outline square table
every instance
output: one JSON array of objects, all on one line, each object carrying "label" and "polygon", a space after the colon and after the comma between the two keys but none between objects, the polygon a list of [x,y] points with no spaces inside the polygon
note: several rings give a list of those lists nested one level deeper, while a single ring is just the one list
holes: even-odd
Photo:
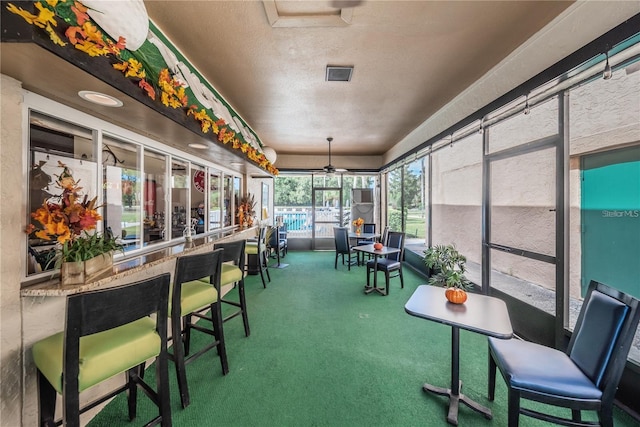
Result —
[{"label": "square table", "polygon": [[401,251],[399,248],[395,248],[384,246],[379,250],[375,249],[373,244],[366,245],[354,246],[352,250],[359,252],[370,254],[374,256],[374,283],[373,287],[365,285],[365,293],[368,294],[375,291],[385,296],[388,295],[389,290],[388,287],[388,282],[386,289],[380,288],[377,287],[377,267],[378,257],[387,255],[397,253]]},{"label": "square table", "polygon": [[459,402],[463,403],[472,409],[483,414],[488,419],[493,418],[490,409],[482,406],[461,393],[462,383],[459,378],[459,334],[460,328],[485,335],[508,340],[513,334],[512,328],[506,304],[501,299],[474,293],[468,293],[468,300],[463,304],[453,304],[446,300],[444,288],[420,284],[413,294],[405,305],[405,311],[410,315],[451,326],[451,384],[449,389],[434,386],[430,384],[423,384],[422,390],[449,397],[449,408],[447,420],[450,424],[457,425]]},{"label": "square table", "polygon": [[[376,240],[382,236],[378,233],[357,233],[352,231],[348,231],[348,237],[351,242],[352,239],[356,241],[356,245],[353,247],[360,245],[361,240],[369,241]],[[360,257],[357,253],[357,265],[360,266]],[[364,258],[363,261],[364,263]]]}]

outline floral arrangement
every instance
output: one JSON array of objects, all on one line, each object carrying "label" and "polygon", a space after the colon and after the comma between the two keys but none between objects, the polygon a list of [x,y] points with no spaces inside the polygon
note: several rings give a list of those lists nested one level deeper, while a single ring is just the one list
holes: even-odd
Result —
[{"label": "floral arrangement", "polygon": [[358,228],[362,227],[364,223],[364,220],[360,217],[353,221],[353,225]]},{"label": "floral arrangement", "polygon": [[62,194],[50,198],[44,201],[41,207],[31,213],[31,217],[42,226],[38,229],[34,224],[29,224],[25,231],[29,234],[34,233],[35,237],[48,241],[54,241],[58,244],[56,260],[56,265],[64,261],[83,261],[104,253],[123,249],[112,236],[100,235],[96,233],[90,235],[88,232],[96,229],[97,222],[102,219],[95,205],[97,196],[90,200],[87,195],[81,196],[79,182],[75,180],[67,165],[58,161],[58,165],[62,170],[55,182],[56,187],[62,190]]},{"label": "floral arrangement", "polygon": [[229,127],[224,119],[216,117],[194,100],[195,96],[176,78],[172,75],[168,68],[157,65],[157,48],[146,41],[135,53],[126,49],[126,40],[122,37],[115,41],[102,32],[87,13],[89,9],[77,0],[41,0],[33,2],[35,6],[33,13],[8,2],[6,7],[10,12],[20,16],[27,22],[44,30],[54,44],[64,47],[68,44],[92,57],[104,56],[110,58],[114,69],[121,71],[124,77],[133,80],[142,91],[155,102],[158,97],[164,107],[183,110],[186,116],[192,116],[199,124],[203,135],[211,131],[217,141],[240,151],[251,161],[271,174],[277,175],[279,171],[271,163],[266,156]]},{"label": "floral arrangement", "polygon": [[256,213],[255,208],[256,204],[254,195],[248,193],[240,198],[239,200],[236,200],[237,212],[236,211],[237,223],[242,227],[249,227],[253,226],[253,219]]}]

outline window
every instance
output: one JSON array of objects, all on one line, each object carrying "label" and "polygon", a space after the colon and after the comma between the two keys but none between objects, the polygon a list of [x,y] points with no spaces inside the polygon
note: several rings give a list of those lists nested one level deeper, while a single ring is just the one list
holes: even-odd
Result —
[{"label": "window", "polygon": [[[44,202],[61,194],[62,190],[55,186],[56,175],[60,175],[61,169],[58,165],[62,163],[68,166],[72,172],[75,179],[82,182],[82,187],[81,193],[92,197],[99,196],[97,189],[97,168],[92,132],[88,129],[35,112],[30,112],[30,132],[29,160],[30,166],[28,188],[29,197],[27,205],[29,214],[37,210]],[[31,275],[54,269],[56,263],[53,259],[55,242],[39,238],[32,232],[27,238],[28,259],[26,275]],[[26,222],[38,227],[42,226],[29,216]]]},{"label": "window", "polygon": [[165,226],[167,198],[167,158],[165,155],[145,150],[144,159],[145,178],[144,185],[144,245],[146,245],[163,242],[167,236]]},{"label": "window", "polygon": [[102,145],[104,202],[104,211],[103,215],[105,228],[119,238],[126,251],[141,247],[143,226],[142,199],[143,184],[141,179],[142,175],[139,162],[141,147],[137,145],[104,135]]}]

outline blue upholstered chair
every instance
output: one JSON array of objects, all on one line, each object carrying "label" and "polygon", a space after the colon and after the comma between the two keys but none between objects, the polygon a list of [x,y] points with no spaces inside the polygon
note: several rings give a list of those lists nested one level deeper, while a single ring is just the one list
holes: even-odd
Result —
[{"label": "blue upholstered chair", "polygon": [[390,231],[388,233],[386,246],[388,247],[400,249],[400,252],[390,254],[385,257],[378,259],[376,264],[375,260],[371,260],[367,261],[367,285],[369,287],[371,271],[375,274],[379,271],[383,271],[385,275],[385,284],[386,294],[389,295],[389,284],[390,278],[399,276],[402,289],[404,286],[403,279],[402,266],[404,255],[405,233]]},{"label": "blue upholstered chair", "polygon": [[338,256],[342,256],[342,263],[344,266],[345,260],[345,254],[348,258],[347,260],[348,270],[350,270],[350,266],[353,264],[352,260],[352,256],[356,255],[353,251],[351,245],[349,244],[348,229],[345,227],[334,227],[334,240],[336,251],[334,265],[334,269],[337,269]]},{"label": "blue upholstered chair", "polygon": [[[508,427],[517,427],[520,414],[559,424],[573,426],[589,426],[594,425],[613,426],[613,401],[640,317],[639,300],[600,283],[592,281],[590,285],[566,352],[517,339],[505,340],[489,338],[489,379],[488,392],[490,401],[494,399],[496,369],[500,370],[508,389]],[[571,420],[521,407],[521,398],[570,409],[572,415]],[[582,421],[581,411],[597,411],[599,422]]]},{"label": "blue upholstered chair", "polygon": [[[65,330],[35,343],[32,349],[33,358],[38,371],[39,415],[39,426],[63,425],[80,427],[80,414],[127,390],[129,418],[133,420],[136,416],[137,387],[140,386],[159,408],[159,414],[147,426],[159,422],[164,426],[171,426],[171,419],[167,354],[167,324],[170,275],[166,274],[123,286],[85,292],[71,295],[67,299]],[[89,388],[120,373],[126,373],[125,384],[80,408],[80,393]],[[156,359],[155,365],[157,386],[155,391],[143,381],[145,362],[152,358]],[[62,419],[55,422],[56,394],[62,394]]]}]

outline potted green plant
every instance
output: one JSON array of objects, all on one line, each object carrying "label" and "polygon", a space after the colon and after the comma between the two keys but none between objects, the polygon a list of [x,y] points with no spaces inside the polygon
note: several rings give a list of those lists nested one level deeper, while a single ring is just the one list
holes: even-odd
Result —
[{"label": "potted green plant", "polygon": [[464,276],[466,259],[453,245],[435,245],[424,251],[424,262],[429,270],[429,278],[428,282],[430,285],[439,286],[447,288],[445,295],[450,302],[457,303],[462,303],[467,300],[466,289],[470,287],[471,282]]}]

